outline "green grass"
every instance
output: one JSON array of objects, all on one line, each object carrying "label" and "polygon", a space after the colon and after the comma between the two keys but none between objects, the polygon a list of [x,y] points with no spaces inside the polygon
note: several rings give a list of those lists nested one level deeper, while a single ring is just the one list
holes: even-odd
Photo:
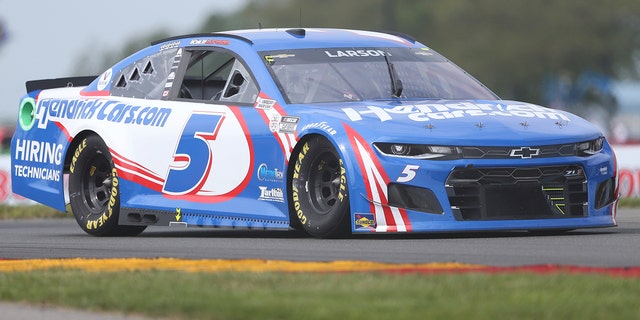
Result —
[{"label": "green grass", "polygon": [[640,208],[640,197],[635,197],[633,198],[621,198],[619,203],[619,207],[624,208]]},{"label": "green grass", "polygon": [[0,205],[0,220],[15,219],[25,219],[48,218],[64,218],[73,217],[73,215],[62,212],[43,205],[26,205],[16,206]]},{"label": "green grass", "polygon": [[412,274],[398,275],[378,273],[315,274],[267,273],[192,273],[160,271],[101,273],[71,270],[47,270],[31,272],[0,273],[0,300],[64,306],[94,311],[119,311],[155,317],[166,317],[183,319],[386,319],[631,319],[640,314],[640,279],[614,277],[602,275],[579,275],[559,274],[543,275],[514,273],[504,274],[471,273],[430,275]]}]

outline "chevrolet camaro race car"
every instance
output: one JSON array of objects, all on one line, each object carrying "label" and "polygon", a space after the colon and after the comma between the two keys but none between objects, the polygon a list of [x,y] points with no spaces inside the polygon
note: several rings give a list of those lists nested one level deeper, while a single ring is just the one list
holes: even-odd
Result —
[{"label": "chevrolet camaro race car", "polygon": [[158,41],[109,68],[99,76],[29,81],[20,105],[17,129],[12,141],[12,191],[63,212],[69,207],[81,228],[91,236],[137,235],[150,225],[176,225],[263,229],[302,229],[315,237],[338,237],[356,233],[388,233],[499,230],[560,230],[614,226],[618,199],[615,155],[601,132],[585,120],[568,113],[522,102],[503,100],[443,56],[407,35],[336,29],[262,29],[180,36]]}]

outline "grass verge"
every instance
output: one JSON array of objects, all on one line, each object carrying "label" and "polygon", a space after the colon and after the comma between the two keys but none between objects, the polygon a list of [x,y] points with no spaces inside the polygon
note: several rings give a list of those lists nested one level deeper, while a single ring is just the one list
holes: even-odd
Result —
[{"label": "grass verge", "polygon": [[621,198],[619,203],[619,207],[624,208],[640,208],[640,197],[635,197],[633,198]]},{"label": "grass verge", "polygon": [[43,205],[26,205],[16,206],[0,205],[0,220],[21,219],[51,218],[65,218],[72,217],[74,215],[65,213]]},{"label": "grass verge", "polygon": [[80,309],[102,311],[118,311],[149,316],[183,319],[348,319],[414,319],[419,318],[494,319],[631,319],[640,314],[640,305],[636,301],[640,294],[640,278],[621,278],[602,275],[579,275],[561,274],[541,275],[522,273],[496,274],[473,273],[428,275],[419,274],[353,273],[253,273],[247,272],[191,273],[167,271],[99,272],[54,269],[41,271],[0,273],[0,300],[64,306]]}]

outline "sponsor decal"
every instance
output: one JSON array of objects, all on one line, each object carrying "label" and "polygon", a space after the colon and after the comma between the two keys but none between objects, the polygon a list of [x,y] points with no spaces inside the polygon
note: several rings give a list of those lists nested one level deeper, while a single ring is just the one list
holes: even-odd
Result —
[{"label": "sponsor decal", "polygon": [[165,89],[162,94],[162,97],[168,97],[175,80],[175,73],[177,72],[182,56],[183,49],[181,47],[177,52],[174,58],[174,60],[170,70],[170,74],[174,74],[174,75],[173,79],[168,79],[166,83],[165,84]]},{"label": "sponsor decal", "polygon": [[278,127],[278,132],[283,133],[295,133],[299,121],[299,117],[289,116],[284,116],[280,119]]},{"label": "sponsor decal", "polygon": [[273,169],[273,170],[268,168],[268,166],[264,163],[262,163],[258,168],[257,173],[257,177],[259,181],[276,182],[278,182],[283,181],[284,177],[284,172],[280,170],[278,170],[278,168]]},{"label": "sponsor decal", "polygon": [[317,123],[311,123],[304,126],[301,130],[302,131],[308,130],[311,129],[318,129],[324,131],[330,135],[334,136],[337,132],[336,130],[324,121],[323,122]]},{"label": "sponsor decal", "polygon": [[162,45],[161,44],[160,51],[176,48],[180,46],[180,41],[178,40],[176,41],[174,41],[166,43]]},{"label": "sponsor decal", "polygon": [[289,116],[281,116],[278,114],[273,114],[270,119],[269,124],[270,131],[279,133],[288,134],[294,134],[296,130],[299,121],[299,117]]},{"label": "sponsor decal", "polygon": [[38,111],[36,117],[39,121],[37,127],[43,129],[47,127],[49,121],[58,121],[63,119],[78,120],[88,120],[92,119],[117,123],[147,126],[164,127],[172,109],[146,106],[134,105],[111,100],[91,99],[66,100],[68,99],[43,99],[38,102]]},{"label": "sponsor decal", "polygon": [[284,193],[282,189],[280,188],[269,188],[265,186],[259,186],[260,191],[260,195],[258,199],[259,200],[275,202],[279,202],[283,203],[284,201]]},{"label": "sponsor decal", "polygon": [[286,114],[282,109],[275,101],[270,99],[268,96],[261,92],[259,95],[261,100],[258,101],[270,100],[273,101],[273,105],[267,109],[262,109],[258,108],[259,113],[269,128],[280,145],[282,152],[285,156],[285,161],[286,163],[291,156],[291,152],[297,140],[295,133],[278,132],[279,124],[281,120]]},{"label": "sponsor decal", "polygon": [[15,176],[19,177],[60,182],[61,176],[61,172],[58,170],[42,166],[33,165],[36,163],[47,165],[61,165],[62,161],[64,145],[54,143],[31,140],[17,139],[14,148],[14,160],[31,162],[32,165],[14,165],[13,171]]},{"label": "sponsor decal", "polygon": [[391,56],[391,54],[387,53],[383,50],[368,49],[363,49],[359,50],[332,50],[334,51],[327,50],[323,52],[330,58],[349,57],[381,57],[386,55]]},{"label": "sponsor decal", "polygon": [[535,118],[559,120],[557,123],[567,123],[571,120],[565,115],[559,111],[531,104],[524,103],[518,104],[499,104],[460,102],[461,103],[439,104],[424,104],[418,105],[398,106],[391,108],[385,108],[374,106],[369,106],[357,108],[342,108],[343,112],[348,116],[351,121],[359,121],[363,120],[363,116],[372,115],[376,117],[382,122],[391,120],[395,117],[406,117],[410,120],[418,122],[436,120],[443,120],[468,117],[508,117]]},{"label": "sponsor decal", "polygon": [[270,65],[274,64],[276,60],[277,59],[293,57],[295,57],[295,54],[278,54],[276,55],[268,55],[264,57],[266,62]]},{"label": "sponsor decal", "polygon": [[604,166],[600,168],[599,171],[601,175],[608,175],[608,167]]},{"label": "sponsor decal", "polygon": [[107,70],[101,75],[97,85],[97,90],[100,91],[104,90],[110,82],[112,77],[113,70],[110,68]]},{"label": "sponsor decal", "polygon": [[272,109],[276,102],[275,100],[270,99],[266,99],[258,97],[255,104],[254,105],[256,109],[268,110]]},{"label": "sponsor decal", "polygon": [[431,49],[424,47],[426,48],[421,48],[421,51],[416,51],[415,54],[418,55],[427,56],[431,56],[434,54],[429,50]]},{"label": "sponsor decal", "polygon": [[60,170],[42,167],[22,165],[14,165],[14,176],[19,177],[41,180],[55,181],[59,182],[61,177]]},{"label": "sponsor decal", "polygon": [[229,45],[229,40],[211,39],[195,39],[191,40],[190,45]]},{"label": "sponsor decal", "polygon": [[31,140],[17,139],[14,148],[15,153],[14,156],[15,160],[59,165],[62,163],[62,152],[64,148],[62,144],[61,144]]},{"label": "sponsor decal", "polygon": [[355,214],[355,229],[374,229],[376,228],[376,224],[375,215],[371,214]]}]

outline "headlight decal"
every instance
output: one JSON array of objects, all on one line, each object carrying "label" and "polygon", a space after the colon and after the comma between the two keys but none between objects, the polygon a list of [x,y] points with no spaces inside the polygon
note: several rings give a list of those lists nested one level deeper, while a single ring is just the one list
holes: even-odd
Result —
[{"label": "headlight decal", "polygon": [[515,158],[522,159],[547,158],[575,156],[588,157],[602,152],[604,145],[605,137],[600,137],[596,139],[577,143],[571,143],[555,145],[539,146],[508,146],[504,147],[490,146],[456,146],[434,145],[411,144],[374,142],[375,149],[380,153],[386,156],[425,160],[444,160],[467,159],[511,159]]}]

